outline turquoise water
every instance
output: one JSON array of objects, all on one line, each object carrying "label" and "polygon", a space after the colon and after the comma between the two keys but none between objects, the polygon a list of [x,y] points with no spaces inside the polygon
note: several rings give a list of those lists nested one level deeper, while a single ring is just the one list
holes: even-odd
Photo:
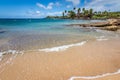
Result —
[{"label": "turquoise water", "polygon": [[99,31],[95,29],[88,28],[84,28],[69,26],[67,26],[65,25],[72,24],[84,23],[97,22],[102,20],[75,20],[53,19],[0,19],[0,51],[13,50],[29,50],[40,49],[52,47],[59,46],[63,45],[76,43],[87,40],[95,40],[97,36],[98,37],[104,36],[106,37],[110,36],[114,36],[114,34],[108,33],[109,32]]}]

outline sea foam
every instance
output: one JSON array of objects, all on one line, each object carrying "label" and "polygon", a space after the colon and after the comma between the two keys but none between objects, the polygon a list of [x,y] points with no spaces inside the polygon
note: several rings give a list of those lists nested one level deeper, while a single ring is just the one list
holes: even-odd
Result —
[{"label": "sea foam", "polygon": [[109,39],[104,36],[99,36],[101,37],[96,37],[97,41],[104,41]]},{"label": "sea foam", "polygon": [[120,69],[116,72],[112,73],[108,73],[100,75],[94,76],[74,76],[67,80],[69,80],[82,79],[87,79],[87,80],[100,78],[108,76],[117,75],[115,74],[120,74]]},{"label": "sea foam", "polygon": [[0,62],[2,60],[3,56],[3,55],[8,54],[16,54],[20,53],[23,54],[23,51],[11,50],[6,51],[0,52]]},{"label": "sea foam", "polygon": [[43,49],[39,49],[39,51],[52,52],[64,51],[65,50],[71,47],[77,46],[81,46],[85,44],[87,41],[82,41],[82,42],[74,44],[67,45],[61,46],[50,48]]}]

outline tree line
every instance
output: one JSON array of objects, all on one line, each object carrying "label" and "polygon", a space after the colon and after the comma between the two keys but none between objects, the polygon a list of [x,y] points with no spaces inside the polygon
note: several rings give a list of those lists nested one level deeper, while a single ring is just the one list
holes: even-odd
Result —
[{"label": "tree line", "polygon": [[71,10],[65,10],[62,12],[62,16],[47,16],[47,18],[56,18],[69,19],[101,19],[114,18],[120,18],[120,11],[114,12],[109,11],[111,10],[106,11],[108,10],[102,11],[94,11],[91,7],[90,9],[82,8],[77,8],[75,7]]},{"label": "tree line", "polygon": [[62,13],[62,17],[65,18],[69,18],[73,19],[78,18],[76,19],[85,18],[90,18],[91,19],[93,15],[93,9],[86,10],[85,8],[78,8],[78,9],[74,7],[73,10],[68,11],[66,10]]}]

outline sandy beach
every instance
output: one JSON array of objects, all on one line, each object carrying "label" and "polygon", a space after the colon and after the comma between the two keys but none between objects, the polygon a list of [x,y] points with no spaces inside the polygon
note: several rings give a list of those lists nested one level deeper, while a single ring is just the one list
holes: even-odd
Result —
[{"label": "sandy beach", "polygon": [[[116,73],[120,68],[120,45],[119,41],[120,39],[115,39],[117,40],[99,41],[91,41],[82,46],[73,47],[68,49],[64,51],[54,52],[42,52],[36,51],[26,52],[22,55],[17,55],[17,57],[9,63],[7,64],[3,67],[1,67],[0,72],[0,80],[120,80],[120,72]],[[71,78],[75,76],[78,77],[84,77],[82,78]],[[2,65],[2,61],[0,64],[1,65]]]},{"label": "sandy beach", "polygon": [[120,80],[120,0],[0,0],[0,80]]}]

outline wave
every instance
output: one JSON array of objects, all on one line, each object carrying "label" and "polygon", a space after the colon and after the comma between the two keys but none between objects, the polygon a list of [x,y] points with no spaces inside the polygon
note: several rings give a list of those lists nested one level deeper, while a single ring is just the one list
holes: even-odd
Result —
[{"label": "wave", "polygon": [[85,44],[87,41],[82,41],[82,42],[74,44],[67,45],[56,47],[43,49],[39,49],[39,51],[52,52],[64,51],[65,50],[71,47],[77,46],[81,46]]},{"label": "wave", "polygon": [[[72,44],[66,45],[55,47],[42,49],[34,50],[29,50],[24,52],[37,51],[51,52],[57,52],[66,50],[71,47],[77,46],[81,46],[85,44],[88,40],[84,41],[83,41],[79,43]],[[1,61],[4,54],[9,54],[7,53],[14,54],[22,53],[23,55],[24,51],[12,50],[7,50],[9,51],[0,52],[0,61]],[[99,36],[101,37],[96,37],[97,42],[98,41],[109,40],[104,36]]]},{"label": "wave", "polygon": [[8,61],[6,61],[0,65],[0,70],[1,68],[0,73],[2,73],[5,69],[5,67],[4,66],[8,64],[12,63],[12,62],[16,57],[18,54],[24,55],[22,54],[25,52],[21,51],[13,50],[7,50],[9,51],[0,52],[0,61],[2,61],[3,57],[3,55],[9,54],[13,54],[13,56],[11,56],[11,57],[6,60]]},{"label": "wave", "polygon": [[0,52],[0,62],[2,60],[3,56],[3,55],[8,54],[19,54],[17,53],[23,54],[23,51],[11,50],[6,51]]},{"label": "wave", "polygon": [[82,79],[87,79],[88,80],[93,79],[102,78],[108,76],[117,75],[115,74],[120,74],[120,69],[116,72],[112,73],[108,73],[100,75],[94,76],[77,76],[79,77],[75,76],[74,76],[67,80],[69,80]]},{"label": "wave", "polygon": [[[39,49],[38,51],[52,52],[53,52],[56,51],[54,52],[63,51],[67,49],[74,46],[80,46],[84,45],[87,41],[84,41],[79,43],[67,45],[56,47],[51,48]],[[22,55],[23,53],[24,55],[24,51],[13,50],[10,50],[6,51],[0,52],[0,62],[2,60],[3,56],[3,55],[8,54],[18,54],[18,53]],[[25,51],[25,52],[36,51],[38,50],[27,50],[29,51]]]},{"label": "wave", "polygon": [[96,40],[99,41],[104,41],[109,39],[104,36],[99,36],[101,37],[96,37]]}]

